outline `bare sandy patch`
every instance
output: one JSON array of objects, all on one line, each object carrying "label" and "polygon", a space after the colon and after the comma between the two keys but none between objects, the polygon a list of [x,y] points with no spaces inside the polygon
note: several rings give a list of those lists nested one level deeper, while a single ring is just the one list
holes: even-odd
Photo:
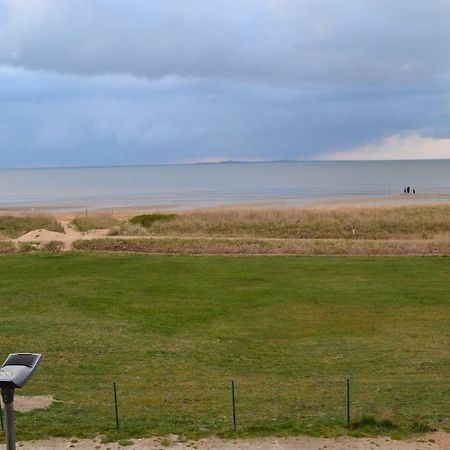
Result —
[{"label": "bare sandy patch", "polygon": [[48,408],[52,404],[54,400],[53,396],[24,396],[16,395],[14,403],[14,410],[21,412],[27,412],[38,409],[43,409]]},{"label": "bare sandy patch", "polygon": [[355,208],[375,206],[420,206],[444,204],[448,204],[450,201],[450,195],[446,194],[397,194],[393,195],[390,195],[374,197],[366,197],[362,196],[350,197],[346,197],[327,199],[316,200],[302,206],[306,207],[333,208],[350,208],[355,207]]},{"label": "bare sandy patch", "polygon": [[25,234],[14,240],[16,242],[47,242],[55,240],[62,240],[67,236],[63,233],[55,232],[42,229],[33,230]]},{"label": "bare sandy patch", "polygon": [[[224,440],[216,438],[209,438],[196,441],[181,441],[178,437],[173,435],[161,438],[141,439],[132,440],[133,444],[129,442],[115,443],[102,443],[100,438],[89,440],[67,439],[52,439],[40,441],[20,442],[19,447],[24,450],[60,450],[69,449],[92,450],[117,450],[121,448],[127,448],[131,450],[159,450],[164,448],[171,449],[186,450],[194,448],[209,450],[294,450],[298,449],[307,450],[394,450],[450,450],[450,434],[439,432],[425,436],[403,441],[398,441],[383,437],[373,438],[352,438],[348,437],[332,438],[316,438],[304,436],[281,438],[265,438]],[[0,445],[0,449],[4,450],[4,445]]]},{"label": "bare sandy patch", "polygon": [[64,250],[70,250],[74,241],[78,240],[99,238],[104,237],[108,234],[108,230],[91,230],[87,232],[80,232],[74,229],[66,222],[62,222],[64,233],[57,232],[41,229],[33,230],[11,241],[16,243],[35,242],[41,244],[46,244],[52,241],[58,241],[62,242],[64,246]]}]

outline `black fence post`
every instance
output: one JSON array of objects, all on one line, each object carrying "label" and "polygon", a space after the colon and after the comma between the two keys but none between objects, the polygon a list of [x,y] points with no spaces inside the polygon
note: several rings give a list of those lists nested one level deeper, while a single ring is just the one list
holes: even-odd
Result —
[{"label": "black fence post", "polygon": [[3,413],[2,409],[1,400],[0,403],[0,418],[1,430],[4,431]]},{"label": "black fence post", "polygon": [[350,381],[351,380],[347,379],[346,386],[346,409],[347,423],[347,427],[350,427],[351,420],[350,407]]},{"label": "black fence post", "polygon": [[233,420],[233,429],[235,432],[237,428],[236,425],[236,411],[235,392],[235,386],[234,381],[231,381],[232,404]]},{"label": "black fence post", "polygon": [[113,382],[113,388],[115,407],[116,426],[116,431],[119,432],[120,430],[119,414],[118,407],[117,391],[116,384],[117,383]]}]

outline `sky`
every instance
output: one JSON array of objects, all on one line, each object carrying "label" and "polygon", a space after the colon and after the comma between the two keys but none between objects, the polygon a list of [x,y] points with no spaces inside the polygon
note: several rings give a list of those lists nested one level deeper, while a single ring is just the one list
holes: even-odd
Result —
[{"label": "sky", "polygon": [[450,158],[450,2],[446,0],[24,0],[0,0],[0,167],[39,167],[209,162],[228,160],[405,159]]}]

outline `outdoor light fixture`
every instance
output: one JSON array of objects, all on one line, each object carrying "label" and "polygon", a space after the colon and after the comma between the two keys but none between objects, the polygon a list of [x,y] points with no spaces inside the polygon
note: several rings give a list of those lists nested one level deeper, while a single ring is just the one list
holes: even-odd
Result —
[{"label": "outdoor light fixture", "polygon": [[25,353],[15,353],[8,356],[0,369],[0,384],[1,394],[5,408],[6,430],[6,436],[7,450],[16,450],[16,445],[14,409],[14,397],[15,389],[23,387],[36,370],[42,358],[41,354]]}]

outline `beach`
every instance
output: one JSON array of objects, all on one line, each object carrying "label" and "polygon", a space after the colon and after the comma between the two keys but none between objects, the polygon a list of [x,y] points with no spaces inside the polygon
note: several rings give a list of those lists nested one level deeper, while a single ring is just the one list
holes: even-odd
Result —
[{"label": "beach", "polygon": [[[253,163],[202,164],[108,167],[0,170],[0,210],[11,210],[21,212],[39,211],[59,214],[64,213],[105,210],[166,211],[170,210],[185,211],[199,208],[242,207],[254,206],[269,207],[299,207],[361,205],[387,205],[450,202],[450,160],[426,161],[377,161],[357,162],[353,161]],[[409,185],[411,189],[411,194],[402,194]]]}]

